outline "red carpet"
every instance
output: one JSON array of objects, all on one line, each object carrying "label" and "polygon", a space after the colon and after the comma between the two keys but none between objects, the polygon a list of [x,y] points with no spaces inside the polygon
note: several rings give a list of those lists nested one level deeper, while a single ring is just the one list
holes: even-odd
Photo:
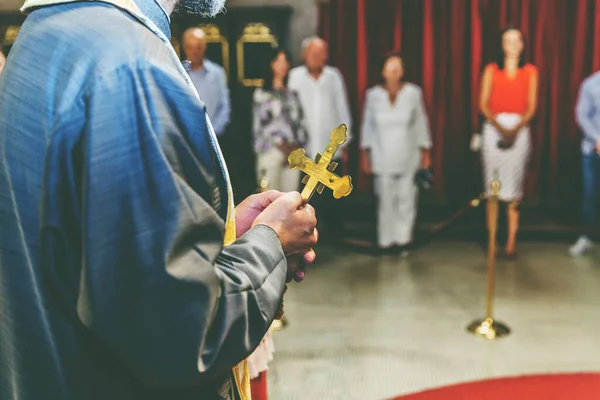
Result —
[{"label": "red carpet", "polygon": [[600,374],[558,374],[556,375],[528,376],[512,378],[506,378],[475,382],[446,387],[427,391],[416,394],[396,398],[393,400],[600,400]]}]

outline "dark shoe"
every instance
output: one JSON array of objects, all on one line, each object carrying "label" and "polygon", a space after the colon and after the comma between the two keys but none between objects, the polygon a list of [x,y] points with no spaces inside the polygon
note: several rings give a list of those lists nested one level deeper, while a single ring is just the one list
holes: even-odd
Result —
[{"label": "dark shoe", "polygon": [[396,247],[394,246],[388,246],[386,247],[378,247],[378,254],[382,256],[392,255],[395,254],[396,250]]}]

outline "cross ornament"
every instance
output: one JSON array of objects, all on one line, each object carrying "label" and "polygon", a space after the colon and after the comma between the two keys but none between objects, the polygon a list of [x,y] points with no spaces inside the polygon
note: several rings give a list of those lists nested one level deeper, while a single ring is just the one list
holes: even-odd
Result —
[{"label": "cross ornament", "polygon": [[331,133],[329,143],[323,154],[318,153],[314,161],[306,157],[304,149],[298,149],[292,152],[288,157],[289,165],[292,170],[298,169],[306,174],[302,181],[306,185],[300,194],[306,204],[315,192],[321,194],[325,187],[332,189],[334,198],[339,199],[349,195],[353,188],[350,175],[341,177],[333,173],[338,164],[332,161],[332,159],[338,149],[347,139],[347,126],[343,124],[335,128]]}]

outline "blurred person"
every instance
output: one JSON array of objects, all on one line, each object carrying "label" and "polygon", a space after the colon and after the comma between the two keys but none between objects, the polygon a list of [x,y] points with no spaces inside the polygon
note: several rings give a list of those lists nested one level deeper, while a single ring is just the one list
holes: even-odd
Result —
[{"label": "blurred person", "polygon": [[251,393],[245,360],[258,345],[279,311],[286,281],[304,278],[300,259],[311,263],[317,238],[314,208],[303,205],[300,194],[271,191],[250,197],[234,208],[229,176],[214,132],[195,89],[169,41],[169,15],[175,7],[212,15],[223,7],[223,1],[201,0],[168,1],[136,0],[71,1],[55,0],[27,0],[23,9],[27,15],[0,80],[0,289],[0,399],[168,399],[247,400]]},{"label": "blurred person", "polygon": [[0,51],[0,74],[1,74],[4,68],[5,62],[6,62],[6,58],[4,54]]},{"label": "blurred person", "polygon": [[[289,88],[298,93],[304,112],[308,134],[308,139],[306,155],[314,159],[317,153],[323,152],[329,143],[331,131],[341,124],[346,124],[348,128],[348,138],[335,155],[334,160],[340,164],[336,170],[339,174],[343,169],[343,163],[347,162],[347,148],[352,139],[351,129],[352,125],[350,109],[344,79],[339,69],[327,65],[329,55],[327,42],[318,37],[309,37],[302,42],[304,65],[295,68],[290,71]],[[344,224],[341,211],[346,200],[336,200],[330,195],[314,197],[315,207],[320,210],[319,219],[323,225],[320,229],[324,236],[339,237]]]},{"label": "blurred person", "polygon": [[230,121],[231,110],[229,89],[227,83],[226,74],[224,68],[206,58],[205,55],[207,47],[206,36],[205,32],[199,28],[189,28],[184,32],[182,40],[182,46],[187,59],[184,65],[201,99],[204,103],[209,117],[212,123],[217,136],[223,135]]},{"label": "blurred person", "polygon": [[504,255],[510,259],[516,256],[516,241],[519,225],[519,206],[523,196],[523,184],[531,147],[531,141],[529,124],[537,109],[538,69],[526,61],[524,36],[521,31],[513,27],[507,27],[501,32],[496,61],[486,66],[483,74],[481,87],[480,108],[486,120],[483,127],[483,150],[482,154],[484,170],[485,189],[490,195],[492,182],[497,178],[500,183],[499,200],[507,203],[508,235]]},{"label": "blurred person", "polygon": [[393,53],[385,57],[381,65],[381,79],[379,84],[367,90],[363,115],[360,147],[363,153],[361,159],[361,167],[364,173],[374,175],[375,189],[378,200],[378,244],[381,250],[396,248],[402,251],[411,243],[417,209],[418,188],[415,180],[418,170],[430,168],[431,133],[421,88],[404,80],[404,64],[400,54]]},{"label": "blurred person", "polygon": [[288,165],[288,157],[291,152],[306,145],[308,138],[304,120],[304,112],[297,93],[293,90],[289,89],[287,85],[290,66],[290,57],[287,51],[280,49],[275,49],[271,55],[265,76],[264,86],[255,90],[253,97],[253,126],[254,146],[257,156],[257,170],[258,176],[268,178],[269,188],[284,192],[298,190],[300,170],[291,170]]},{"label": "blurred person", "polygon": [[[267,179],[269,189],[285,192],[298,190],[300,172],[297,170],[291,170],[288,165],[288,157],[291,152],[305,145],[307,140],[307,134],[304,124],[303,111],[297,93],[287,87],[288,75],[291,59],[288,52],[277,47],[272,52],[265,70],[263,87],[255,89],[253,97],[253,129],[254,145],[257,157],[257,172],[259,177]],[[268,399],[267,380],[267,371],[269,362],[273,359],[274,345],[270,329],[258,347],[248,359],[252,389],[252,400],[264,400]]]},{"label": "blurred person", "polygon": [[[581,145],[582,159],[583,185],[582,213],[583,227],[592,228],[597,224],[597,207],[600,194],[600,72],[596,72],[582,83],[576,107],[576,119],[583,133],[583,137]],[[581,256],[593,248],[594,242],[586,235],[582,235],[569,250],[571,255],[575,257]]]}]

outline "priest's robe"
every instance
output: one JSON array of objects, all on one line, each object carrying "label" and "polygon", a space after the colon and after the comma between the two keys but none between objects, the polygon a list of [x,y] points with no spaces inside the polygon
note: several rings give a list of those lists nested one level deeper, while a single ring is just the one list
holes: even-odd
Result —
[{"label": "priest's robe", "polygon": [[0,80],[0,398],[25,400],[56,399],[216,399],[236,397],[231,369],[254,350],[273,321],[283,292],[287,263],[276,233],[266,226],[256,226],[231,245],[223,247],[227,216],[233,216],[227,172],[203,106],[191,86],[168,41],[169,18],[153,0],[136,0],[137,13],[122,5],[129,1],[71,2],[39,0],[25,2],[27,16]]}]

